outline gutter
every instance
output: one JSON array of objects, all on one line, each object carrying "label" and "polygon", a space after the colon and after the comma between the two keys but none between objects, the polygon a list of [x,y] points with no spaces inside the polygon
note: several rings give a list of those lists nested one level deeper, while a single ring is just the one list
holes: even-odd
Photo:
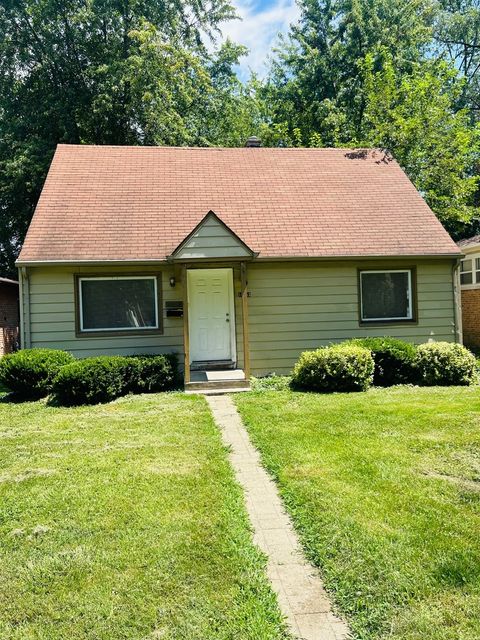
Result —
[{"label": "gutter", "polygon": [[463,327],[462,318],[461,295],[460,272],[460,258],[458,258],[452,266],[452,282],[454,302],[454,321],[455,341],[463,345]]},{"label": "gutter", "polygon": [[[307,256],[261,257],[255,257],[253,262],[257,263],[286,262],[317,262],[375,260],[399,260],[458,259],[463,255],[460,251],[455,253],[443,254],[390,254],[360,255],[348,256],[342,255],[309,257]],[[167,259],[111,260],[103,260],[99,259],[85,260],[39,260],[41,261],[17,260],[15,264],[18,267],[53,266],[100,266],[104,265],[129,266],[157,265],[160,264],[169,265],[173,263]],[[198,262],[208,259],[194,258],[190,258],[185,262]],[[224,260],[234,259],[227,256],[220,258]],[[209,262],[214,259],[208,258]]]}]

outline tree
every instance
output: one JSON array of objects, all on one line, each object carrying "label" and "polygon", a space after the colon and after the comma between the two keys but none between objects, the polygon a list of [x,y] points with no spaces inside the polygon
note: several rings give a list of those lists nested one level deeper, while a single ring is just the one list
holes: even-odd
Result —
[{"label": "tree", "polygon": [[438,26],[438,9],[426,0],[301,0],[302,18],[277,50],[270,74],[260,92],[263,103],[269,107],[263,138],[270,144],[324,146],[378,146],[388,149],[397,159],[448,230],[457,231],[476,214],[475,201],[477,186],[478,130],[463,100],[465,84],[451,62],[433,57],[434,31]]},{"label": "tree", "polygon": [[389,51],[382,50],[383,62],[379,71],[375,71],[374,54],[368,54],[362,66],[365,90],[365,107],[361,145],[385,148],[393,151],[396,158],[444,225],[453,231],[464,223],[468,223],[475,214],[474,198],[478,184],[478,178],[473,172],[478,155],[480,128],[471,125],[468,109],[454,110],[463,89],[463,82],[459,81],[455,72],[447,63],[440,61],[428,61],[414,67],[409,74],[398,74]]},{"label": "tree", "polygon": [[13,273],[13,263],[31,217],[57,143],[134,144],[238,144],[250,127],[249,112],[254,113],[251,93],[236,80],[233,68],[244,49],[228,42],[220,47],[207,48],[203,39],[215,41],[221,23],[236,17],[229,0],[171,0],[95,0],[3,0],[0,6],[0,272]]}]

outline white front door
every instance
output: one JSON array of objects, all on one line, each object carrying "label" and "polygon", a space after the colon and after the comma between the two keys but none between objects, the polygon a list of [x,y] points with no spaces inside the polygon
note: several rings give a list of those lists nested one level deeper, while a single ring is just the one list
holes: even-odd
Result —
[{"label": "white front door", "polygon": [[187,273],[189,315],[190,361],[235,360],[235,326],[232,269],[190,269]]}]

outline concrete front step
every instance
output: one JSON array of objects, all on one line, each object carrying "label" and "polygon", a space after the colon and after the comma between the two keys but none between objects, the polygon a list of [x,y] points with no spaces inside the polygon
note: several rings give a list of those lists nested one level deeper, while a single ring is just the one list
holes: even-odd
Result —
[{"label": "concrete front step", "polygon": [[197,392],[210,391],[220,391],[228,389],[244,390],[246,391],[250,389],[250,382],[244,379],[216,379],[218,380],[198,381],[190,382],[185,384],[185,391],[193,391]]},{"label": "concrete front step", "polygon": [[231,388],[213,389],[191,390],[185,389],[185,394],[189,395],[192,394],[198,394],[206,396],[218,396],[230,394],[235,393],[240,393],[245,392],[250,390],[250,387],[243,387],[241,388]]}]

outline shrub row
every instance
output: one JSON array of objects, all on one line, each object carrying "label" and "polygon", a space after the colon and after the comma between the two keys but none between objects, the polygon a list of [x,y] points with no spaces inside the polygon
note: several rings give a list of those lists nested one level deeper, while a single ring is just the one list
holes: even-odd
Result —
[{"label": "shrub row", "polygon": [[372,383],[378,386],[386,386],[409,383],[429,386],[468,385],[476,380],[476,359],[470,351],[461,345],[453,343],[441,342],[426,343],[416,347],[409,343],[390,338],[366,338],[353,340],[303,353],[294,368],[292,382],[293,388],[317,391],[359,391],[367,389]]},{"label": "shrub row", "polygon": [[15,396],[25,399],[35,399],[52,394],[54,401],[63,405],[93,404],[108,401],[128,393],[144,393],[164,391],[174,388],[177,381],[177,361],[175,355],[104,356],[94,357],[78,360],[66,352],[46,349],[30,349],[7,355],[0,360],[0,382],[13,392]]}]

